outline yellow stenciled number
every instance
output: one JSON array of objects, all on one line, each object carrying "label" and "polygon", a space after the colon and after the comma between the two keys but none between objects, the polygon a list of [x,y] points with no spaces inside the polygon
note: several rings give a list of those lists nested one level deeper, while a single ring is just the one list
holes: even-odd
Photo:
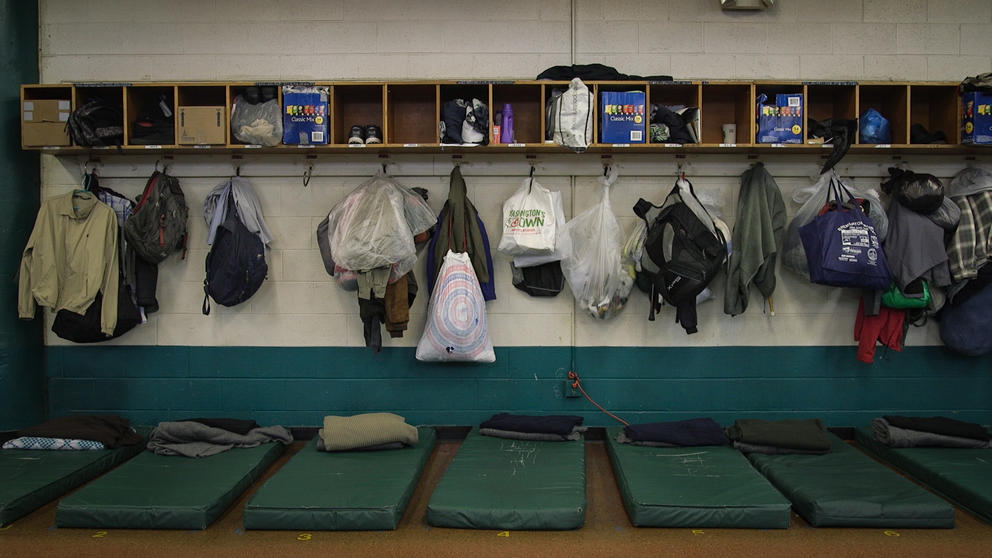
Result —
[{"label": "yellow stenciled number", "polygon": [[706,533],[703,530],[699,529],[695,529],[691,531],[693,535],[702,535]]},{"label": "yellow stenciled number", "polygon": [[510,532],[508,531],[502,531],[504,532],[500,532],[496,535],[499,537],[510,537]]},{"label": "yellow stenciled number", "polygon": [[889,530],[887,530],[882,533],[887,536],[894,537],[898,537],[900,536],[900,532]]},{"label": "yellow stenciled number", "polygon": [[92,538],[102,538],[106,536],[107,535],[107,531],[98,531],[92,535]]},{"label": "yellow stenciled number", "polygon": [[299,533],[296,540],[301,541],[310,541],[312,538],[312,534],[310,533]]}]

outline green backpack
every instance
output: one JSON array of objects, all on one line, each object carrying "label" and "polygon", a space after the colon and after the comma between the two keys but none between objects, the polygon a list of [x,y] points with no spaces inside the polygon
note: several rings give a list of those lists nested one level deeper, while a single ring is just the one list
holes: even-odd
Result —
[{"label": "green backpack", "polygon": [[124,224],[125,239],[145,261],[152,263],[159,263],[175,251],[185,250],[187,239],[187,226],[188,210],[183,192],[177,179],[162,172],[155,171],[148,180],[143,194],[132,215]]}]

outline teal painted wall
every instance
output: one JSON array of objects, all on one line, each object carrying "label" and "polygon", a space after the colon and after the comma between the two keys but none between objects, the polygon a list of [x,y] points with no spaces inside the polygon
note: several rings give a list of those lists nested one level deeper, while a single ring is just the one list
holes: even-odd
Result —
[{"label": "teal painted wall", "polygon": [[[215,347],[92,347],[54,346],[47,349],[51,413],[117,412],[142,425],[197,415],[249,416],[265,424],[317,426],[324,415],[393,410],[417,424],[473,425],[497,412],[580,414],[594,427],[614,423],[584,399],[565,399],[562,389],[573,353],[569,347],[498,347],[496,363],[489,365],[446,365],[416,362],[413,348],[387,348],[377,355],[363,348]],[[860,426],[879,414],[939,414],[982,423],[992,423],[992,378],[989,359],[960,358],[941,347],[911,347],[902,352],[880,353],[873,366],[857,362],[854,347],[746,347],[656,348],[576,347],[576,369],[591,397],[626,420],[640,422],[710,416],[727,425],[737,418],[821,417],[829,426]]]},{"label": "teal painted wall", "polygon": [[20,84],[38,82],[38,2],[14,0],[0,0],[0,95],[0,177],[0,200],[0,289],[0,406],[0,429],[9,429],[37,422],[44,417],[44,401],[43,350],[40,320],[22,321],[17,318],[17,275],[22,250],[30,234],[40,203],[39,155],[33,152],[23,152],[20,147]]}]

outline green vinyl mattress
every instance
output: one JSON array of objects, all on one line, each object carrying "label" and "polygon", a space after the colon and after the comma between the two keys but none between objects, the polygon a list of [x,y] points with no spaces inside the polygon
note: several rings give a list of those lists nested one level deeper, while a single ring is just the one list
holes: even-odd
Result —
[{"label": "green vinyl mattress", "polygon": [[316,438],[288,462],[260,488],[245,508],[244,521],[246,529],[339,530],[381,530],[397,528],[435,443],[434,428],[419,427],[417,446],[392,450],[328,452],[317,450]]},{"label": "green vinyl mattress", "polygon": [[630,520],[635,526],[650,527],[767,528],[788,528],[790,524],[790,504],[748,461],[739,451],[728,446],[677,447],[647,447],[621,443],[615,440],[622,427],[609,427],[607,431],[607,447]]},{"label": "green vinyl mattress", "polygon": [[858,444],[874,455],[912,476],[917,480],[988,522],[992,524],[992,449],[941,448],[937,447],[891,448],[874,440],[871,427],[865,427],[855,430]]},{"label": "green vinyl mattress", "polygon": [[268,443],[252,448],[235,448],[219,454],[201,458],[157,455],[151,451],[146,451],[70,496],[61,500],[56,511],[56,526],[61,527],[164,529],[204,529],[214,521],[282,454],[284,447],[278,443]]},{"label": "green vinyl mattress", "polygon": [[821,455],[771,455],[752,453],[747,456],[758,470],[791,501],[796,511],[810,524],[817,527],[826,526],[895,528],[954,528],[954,509],[948,503],[847,444],[835,435],[830,434],[832,446],[829,453]]},{"label": "green vinyl mattress", "polygon": [[109,470],[118,464],[134,456],[144,448],[142,444],[114,449],[77,451],[26,450],[12,449],[0,450],[0,526],[8,524]]},{"label": "green vinyl mattress", "polygon": [[555,530],[576,529],[584,525],[586,506],[584,441],[553,442],[549,441],[523,441],[484,436],[474,427],[464,441],[439,483],[430,500],[427,511],[429,525],[444,527],[510,530]]}]

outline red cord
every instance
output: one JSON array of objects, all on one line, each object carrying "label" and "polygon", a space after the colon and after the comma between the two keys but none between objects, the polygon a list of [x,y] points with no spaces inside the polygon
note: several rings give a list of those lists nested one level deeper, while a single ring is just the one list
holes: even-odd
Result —
[{"label": "red cord", "polygon": [[569,371],[568,375],[569,379],[573,380],[572,387],[579,389],[582,394],[593,404],[603,412],[628,427],[629,423],[613,414],[600,405],[590,397],[581,385],[579,376],[573,371]]}]

